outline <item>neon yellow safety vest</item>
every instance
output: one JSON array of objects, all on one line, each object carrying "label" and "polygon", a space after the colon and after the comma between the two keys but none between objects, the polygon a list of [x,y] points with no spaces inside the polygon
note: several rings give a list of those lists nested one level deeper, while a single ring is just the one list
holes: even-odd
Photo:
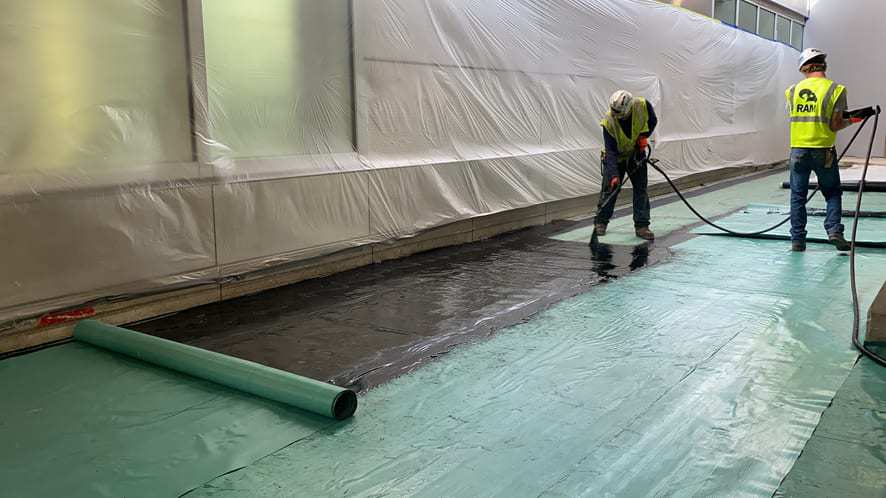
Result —
[{"label": "neon yellow safety vest", "polygon": [[610,135],[616,139],[619,153],[619,160],[627,160],[631,155],[636,147],[636,143],[642,133],[649,133],[649,119],[646,100],[638,97],[634,99],[632,107],[632,119],[631,136],[627,136],[618,122],[613,116],[611,111],[607,112],[606,117],[601,121],[601,125]]},{"label": "neon yellow safety vest", "polygon": [[845,90],[845,87],[825,78],[808,78],[786,90],[786,96],[790,109],[791,133],[791,148],[830,148],[834,146],[836,141],[836,133],[831,129],[830,125],[836,103]]}]

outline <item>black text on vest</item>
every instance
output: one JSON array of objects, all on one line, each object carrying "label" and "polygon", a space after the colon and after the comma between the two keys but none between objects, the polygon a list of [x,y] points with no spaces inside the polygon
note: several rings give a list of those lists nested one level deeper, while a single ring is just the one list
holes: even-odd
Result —
[{"label": "black text on vest", "polygon": [[797,104],[796,112],[799,113],[812,113],[816,112],[816,104]]},{"label": "black text on vest", "polygon": [[818,101],[817,95],[811,90],[807,89],[802,89],[798,95],[799,99],[806,102],[806,104],[798,103],[796,107],[796,113],[814,113],[816,110],[816,104]]}]

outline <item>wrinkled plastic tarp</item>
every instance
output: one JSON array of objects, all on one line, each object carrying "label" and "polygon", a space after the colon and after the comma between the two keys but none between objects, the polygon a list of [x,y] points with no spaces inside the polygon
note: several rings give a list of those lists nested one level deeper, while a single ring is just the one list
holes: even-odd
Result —
[{"label": "wrinkled plastic tarp", "polygon": [[599,187],[600,121],[610,92],[623,87],[654,102],[660,117],[657,154],[675,175],[729,166],[769,163],[787,158],[787,131],[782,92],[795,78],[795,50],[651,0],[455,0],[443,3],[396,0],[295,0],[186,2],[175,0],[57,0],[44,2],[7,2],[0,46],[0,72],[6,88],[0,99],[0,222],[5,234],[0,272],[0,322],[98,298],[210,281],[369,243],[414,235],[426,229],[466,218],[594,193]]}]

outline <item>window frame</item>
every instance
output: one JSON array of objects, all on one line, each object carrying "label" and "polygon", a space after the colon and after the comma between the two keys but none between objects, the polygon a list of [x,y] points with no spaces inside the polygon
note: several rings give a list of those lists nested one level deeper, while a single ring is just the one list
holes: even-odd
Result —
[{"label": "window frame", "polygon": [[[737,0],[736,5],[736,27],[745,31],[750,32],[754,34],[758,34],[759,26],[759,11],[761,7],[757,4],[749,0]],[[755,13],[754,30],[750,31],[742,27],[740,24],[742,13],[743,3],[751,4],[755,9]]]},{"label": "window frame", "polygon": [[[805,44],[805,36],[806,18],[801,22],[773,11],[755,0],[726,0],[734,3],[734,17],[731,22],[717,17],[717,0],[711,0],[711,17],[725,24],[768,40],[786,45],[799,51],[802,51]],[[752,5],[756,8],[756,16],[755,29],[751,31],[740,26],[739,21],[741,17],[742,1]],[[774,15],[773,37],[769,38],[760,34],[761,11],[765,11],[770,14]],[[789,33],[786,41],[779,40],[779,29],[778,25],[780,19],[784,19],[788,21]],[[796,24],[802,29],[802,38],[797,45],[794,42],[793,37]]]},{"label": "window frame", "polygon": [[[785,44],[790,46],[792,27],[793,21],[789,18],[778,14],[776,15],[775,36],[775,41],[780,43]],[[779,20],[783,19],[787,21],[788,31],[787,41],[783,41],[780,37]]]},{"label": "window frame", "polygon": [[[805,23],[801,23],[791,20],[791,38],[790,45],[795,49],[799,51],[803,51],[805,44]],[[799,26],[801,30],[800,41],[799,45],[795,45],[794,42],[793,37],[796,32],[795,29],[796,26]]]},{"label": "window frame", "polygon": [[[738,17],[738,0],[730,0],[733,1],[735,6],[734,11],[734,16],[731,24],[727,23],[732,26],[736,26]],[[713,18],[725,23],[725,21],[716,17],[716,8],[717,0],[711,0],[711,13]]]},{"label": "window frame", "polygon": [[[757,30],[756,34],[766,39],[771,41],[775,41],[775,34],[777,18],[778,14],[775,12],[765,8],[759,7],[758,15]],[[767,13],[772,15],[772,34],[771,38],[763,35],[760,32],[761,22],[763,18],[763,12]]]}]

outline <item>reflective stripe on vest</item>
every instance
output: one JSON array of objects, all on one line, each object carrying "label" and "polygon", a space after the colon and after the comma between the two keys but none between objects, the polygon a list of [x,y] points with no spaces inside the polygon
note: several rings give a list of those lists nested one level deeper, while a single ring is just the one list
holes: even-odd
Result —
[{"label": "reflective stripe on vest", "polygon": [[634,100],[632,107],[632,119],[631,136],[627,136],[618,122],[612,115],[611,111],[607,112],[606,117],[601,122],[601,126],[612,136],[616,139],[619,153],[619,159],[624,160],[628,159],[635,149],[637,141],[642,133],[649,133],[649,118],[646,100],[637,96]]},{"label": "reflective stripe on vest", "polygon": [[824,78],[809,78],[786,90],[786,97],[790,107],[791,135],[791,148],[832,148],[836,141],[836,132],[830,129],[830,125],[836,103],[839,98],[845,90],[843,86]]}]

